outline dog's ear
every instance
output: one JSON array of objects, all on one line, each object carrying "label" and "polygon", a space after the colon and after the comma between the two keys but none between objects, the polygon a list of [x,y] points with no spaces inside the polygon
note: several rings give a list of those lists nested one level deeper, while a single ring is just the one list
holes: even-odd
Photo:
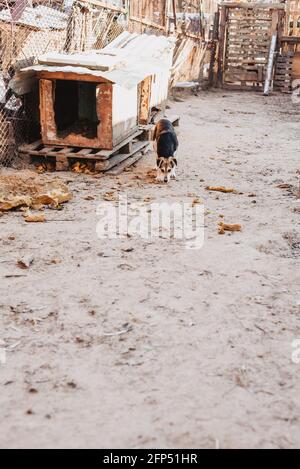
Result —
[{"label": "dog's ear", "polygon": [[174,159],[172,160],[175,166],[178,166],[178,163],[176,158],[172,158]]},{"label": "dog's ear", "polygon": [[157,161],[157,168],[161,169],[162,166],[164,162],[162,158],[158,158]]}]

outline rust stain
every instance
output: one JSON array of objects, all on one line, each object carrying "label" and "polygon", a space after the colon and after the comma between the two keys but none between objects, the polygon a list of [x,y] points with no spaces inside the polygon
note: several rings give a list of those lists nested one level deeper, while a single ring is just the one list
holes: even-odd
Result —
[{"label": "rust stain", "polygon": [[97,96],[97,113],[99,121],[98,130],[98,140],[101,148],[109,150],[113,148],[113,137],[112,122],[113,124],[112,113],[113,87],[111,83],[102,84],[98,85],[96,94]]}]

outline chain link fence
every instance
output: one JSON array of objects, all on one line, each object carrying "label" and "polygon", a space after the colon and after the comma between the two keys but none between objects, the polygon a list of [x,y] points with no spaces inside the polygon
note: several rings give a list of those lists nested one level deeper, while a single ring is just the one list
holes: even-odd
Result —
[{"label": "chain link fence", "polygon": [[21,0],[9,1],[0,0],[0,165],[9,166],[16,160],[18,146],[23,143],[33,141],[39,137],[39,118],[37,106],[39,98],[37,89],[27,94],[18,95],[17,77],[20,70],[36,63],[39,56],[49,52],[63,52],[70,53],[88,51],[92,49],[101,49],[127,29],[126,17],[124,13],[99,6],[86,1],[54,0]]}]

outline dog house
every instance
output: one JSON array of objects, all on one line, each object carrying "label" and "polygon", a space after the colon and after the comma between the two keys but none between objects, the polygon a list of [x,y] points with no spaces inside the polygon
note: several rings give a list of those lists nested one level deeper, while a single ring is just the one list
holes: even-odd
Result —
[{"label": "dog house", "polygon": [[112,149],[136,131],[139,125],[148,123],[151,109],[162,104],[167,98],[174,43],[170,38],[142,35],[134,35],[126,32],[103,50],[71,55],[67,54],[49,54],[40,58],[38,65],[25,69],[24,72],[34,72],[39,81],[41,134],[43,144],[90,148]]},{"label": "dog house", "polygon": [[80,147],[111,149],[136,130],[138,123],[138,97],[135,87],[129,90],[109,81],[103,77],[86,74],[59,72],[49,72],[41,74],[40,83],[40,112],[42,139],[44,144],[53,144]]}]

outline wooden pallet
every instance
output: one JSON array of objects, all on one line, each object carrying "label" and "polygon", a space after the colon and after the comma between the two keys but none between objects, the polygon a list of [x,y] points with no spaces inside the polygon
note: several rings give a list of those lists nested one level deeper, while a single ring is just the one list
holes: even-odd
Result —
[{"label": "wooden pallet", "polygon": [[280,16],[280,9],[267,7],[265,8],[253,8],[250,4],[226,3],[220,7],[219,55],[218,58],[218,76],[219,82],[225,89],[250,90],[262,90],[264,85],[266,68],[268,62],[271,40],[276,31]]},{"label": "wooden pallet", "polygon": [[[135,161],[148,151],[149,147],[149,141],[142,139],[146,132],[142,129],[137,132],[117,146],[112,150],[102,150],[85,148],[67,147],[63,147],[44,145],[41,141],[37,141],[31,144],[23,145],[18,149],[21,156],[30,164],[44,164],[58,171],[65,171],[71,169],[76,162],[86,163],[90,169],[100,172],[105,172],[128,160],[128,166],[133,161],[129,158],[135,157]],[[122,167],[126,168],[126,163]]]},{"label": "wooden pallet", "polygon": [[[75,163],[79,162],[87,165],[88,169],[100,172],[106,172],[110,174],[118,174],[128,167],[137,162],[150,148],[149,141],[152,140],[152,136],[155,125],[150,125],[146,126],[142,126],[133,134],[111,150],[71,147],[65,147],[46,145],[39,141],[19,147],[19,152],[23,159],[30,164],[44,164],[54,170],[61,171],[66,171],[73,167]],[[177,127],[179,124],[179,116],[172,116],[167,118]]]},{"label": "wooden pallet", "polygon": [[292,93],[292,80],[293,58],[294,54],[291,52],[283,53],[277,57],[277,61],[275,69],[274,85],[274,89],[288,94]]}]

